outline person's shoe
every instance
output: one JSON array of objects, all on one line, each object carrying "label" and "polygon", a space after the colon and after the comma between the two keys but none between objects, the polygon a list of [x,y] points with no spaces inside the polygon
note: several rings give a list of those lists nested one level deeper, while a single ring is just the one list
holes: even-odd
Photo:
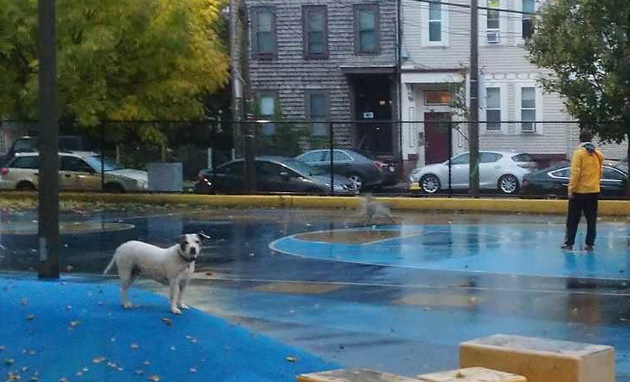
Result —
[{"label": "person's shoe", "polygon": [[564,250],[573,250],[573,245],[565,244],[563,244],[560,248]]},{"label": "person's shoe", "polygon": [[584,251],[592,251],[594,250],[594,246],[592,245],[586,245],[584,249],[586,250]]}]

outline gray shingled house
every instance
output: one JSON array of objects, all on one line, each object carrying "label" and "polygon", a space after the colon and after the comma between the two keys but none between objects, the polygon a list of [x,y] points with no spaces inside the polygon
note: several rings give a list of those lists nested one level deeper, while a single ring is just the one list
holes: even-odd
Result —
[{"label": "gray shingled house", "polygon": [[[319,121],[342,121],[347,123],[334,124],[335,146],[368,151],[382,158],[398,158],[400,154],[400,129],[393,121],[398,120],[398,65],[397,56],[398,0],[363,1],[357,0],[245,0],[243,5],[247,21],[246,57],[244,68],[245,84],[251,110],[255,109],[258,118],[272,119],[280,113],[285,120],[307,120],[316,122],[306,124],[308,135],[325,139],[328,135],[328,124]],[[263,126],[262,135],[275,134],[280,125],[270,123]]]}]

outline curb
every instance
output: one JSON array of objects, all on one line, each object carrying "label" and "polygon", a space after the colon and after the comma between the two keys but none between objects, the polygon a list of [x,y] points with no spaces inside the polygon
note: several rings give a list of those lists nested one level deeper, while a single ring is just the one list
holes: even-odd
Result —
[{"label": "curb", "polygon": [[[288,208],[332,208],[355,209],[359,207],[362,201],[362,197],[306,196],[284,195],[207,195],[185,194],[113,194],[91,193],[61,193],[59,197],[61,201],[120,203],[134,203],[164,205],[169,204],[179,205],[225,207]],[[514,213],[564,215],[567,211],[567,200],[507,199],[427,198],[401,197],[378,197],[374,199],[393,209],[398,210],[425,211],[453,211],[499,213]],[[630,201],[600,200],[598,216],[630,216]],[[8,199],[37,199],[37,193],[11,192],[3,192],[2,197]]]}]

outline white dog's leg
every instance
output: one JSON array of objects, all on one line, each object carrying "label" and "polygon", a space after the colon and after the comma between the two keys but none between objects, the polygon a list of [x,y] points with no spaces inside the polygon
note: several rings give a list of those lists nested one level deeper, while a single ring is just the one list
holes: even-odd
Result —
[{"label": "white dog's leg", "polygon": [[175,279],[171,280],[169,284],[170,288],[170,292],[169,296],[170,298],[171,312],[174,314],[181,314],[181,310],[177,307],[177,301],[178,301],[180,297],[179,284],[179,280]]},{"label": "white dog's leg", "polygon": [[128,278],[123,278],[125,279],[121,279],[121,296],[122,306],[126,309],[130,309],[132,308],[132,304],[127,300],[127,290],[131,285],[133,281],[132,279]]},{"label": "white dog's leg", "polygon": [[189,280],[189,279],[185,278],[187,279],[182,279],[179,283],[179,295],[178,297],[177,306],[182,309],[189,309],[189,306],[187,305],[183,302],[183,298],[184,292],[188,284]]}]

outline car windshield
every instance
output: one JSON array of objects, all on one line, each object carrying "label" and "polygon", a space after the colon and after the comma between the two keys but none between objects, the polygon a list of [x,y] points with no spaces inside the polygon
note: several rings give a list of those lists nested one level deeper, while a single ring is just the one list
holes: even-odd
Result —
[{"label": "car windshield", "polygon": [[[105,157],[103,162],[104,172],[110,171],[119,170],[123,169],[123,167],[113,159]],[[94,155],[96,156],[90,156],[84,158],[87,163],[98,172],[100,172],[102,167],[101,160],[100,156]]]},{"label": "car windshield", "polygon": [[304,162],[299,161],[289,159],[291,160],[286,160],[282,161],[283,164],[289,167],[302,175],[306,175],[313,176],[326,174],[325,171],[317,167],[312,166]]}]

